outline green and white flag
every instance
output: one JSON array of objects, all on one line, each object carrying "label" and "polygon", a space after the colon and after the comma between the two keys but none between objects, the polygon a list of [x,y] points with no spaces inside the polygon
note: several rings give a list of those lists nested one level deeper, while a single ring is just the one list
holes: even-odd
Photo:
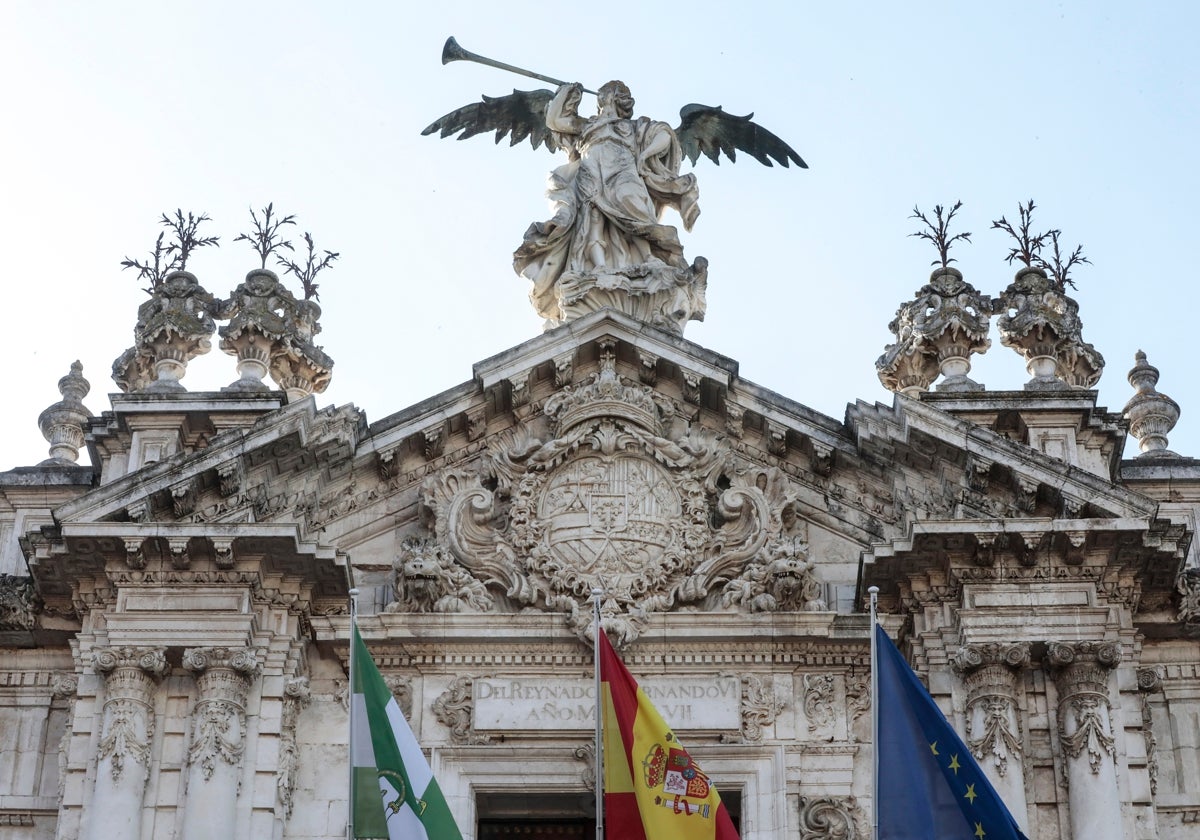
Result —
[{"label": "green and white flag", "polygon": [[409,726],[358,633],[357,625],[352,627],[353,691],[351,697],[352,837],[373,840],[461,840],[461,835],[428,764]]}]

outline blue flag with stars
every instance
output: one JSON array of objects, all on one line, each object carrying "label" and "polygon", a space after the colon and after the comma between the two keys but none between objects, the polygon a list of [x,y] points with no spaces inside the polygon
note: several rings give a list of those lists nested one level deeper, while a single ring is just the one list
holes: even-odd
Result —
[{"label": "blue flag with stars", "polygon": [[876,694],[878,722],[878,820],[880,840],[1027,840],[969,751],[881,626],[875,625],[878,681]]}]

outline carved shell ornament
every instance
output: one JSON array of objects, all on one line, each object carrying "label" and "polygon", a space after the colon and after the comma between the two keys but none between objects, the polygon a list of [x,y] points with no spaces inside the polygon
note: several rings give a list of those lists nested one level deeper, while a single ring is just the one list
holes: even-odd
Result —
[{"label": "carved shell ornament", "polygon": [[490,446],[479,473],[455,467],[430,476],[422,486],[422,502],[432,515],[435,544],[493,592],[502,591],[510,609],[532,608],[566,613],[569,626],[584,640],[592,637],[592,588],[602,588],[602,625],[620,643],[635,640],[645,616],[690,603],[720,609],[724,585],[756,569],[749,563],[781,529],[781,509],[792,503],[777,472],[739,464],[722,438],[712,432],[675,423],[675,405],[649,387],[619,377],[613,354],[606,353],[588,382],[561,390],[543,406],[553,432],[544,440],[516,433]]}]

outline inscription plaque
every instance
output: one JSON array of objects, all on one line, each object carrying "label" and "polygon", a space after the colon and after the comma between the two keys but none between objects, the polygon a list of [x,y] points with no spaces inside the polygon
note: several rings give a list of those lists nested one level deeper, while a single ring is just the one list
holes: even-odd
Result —
[{"label": "inscription plaque", "polygon": [[[585,679],[517,678],[478,678],[473,681],[474,725],[475,730],[589,730],[594,726],[595,702],[593,681]],[[638,682],[669,726],[683,730],[739,730],[741,726],[741,687],[736,677],[657,677]]]}]

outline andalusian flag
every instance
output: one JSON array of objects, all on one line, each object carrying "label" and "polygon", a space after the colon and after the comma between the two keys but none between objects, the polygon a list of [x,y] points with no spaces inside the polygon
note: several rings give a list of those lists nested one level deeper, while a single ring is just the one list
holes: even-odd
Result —
[{"label": "andalusian flag", "polygon": [[610,840],[738,840],[738,835],[713,783],[696,765],[613,650],[604,632],[597,626],[603,719],[605,835]]},{"label": "andalusian flag", "polygon": [[365,646],[355,624],[352,631],[352,657],[353,689],[351,697],[352,837],[375,840],[461,840],[461,836],[442,794],[408,724]]}]

